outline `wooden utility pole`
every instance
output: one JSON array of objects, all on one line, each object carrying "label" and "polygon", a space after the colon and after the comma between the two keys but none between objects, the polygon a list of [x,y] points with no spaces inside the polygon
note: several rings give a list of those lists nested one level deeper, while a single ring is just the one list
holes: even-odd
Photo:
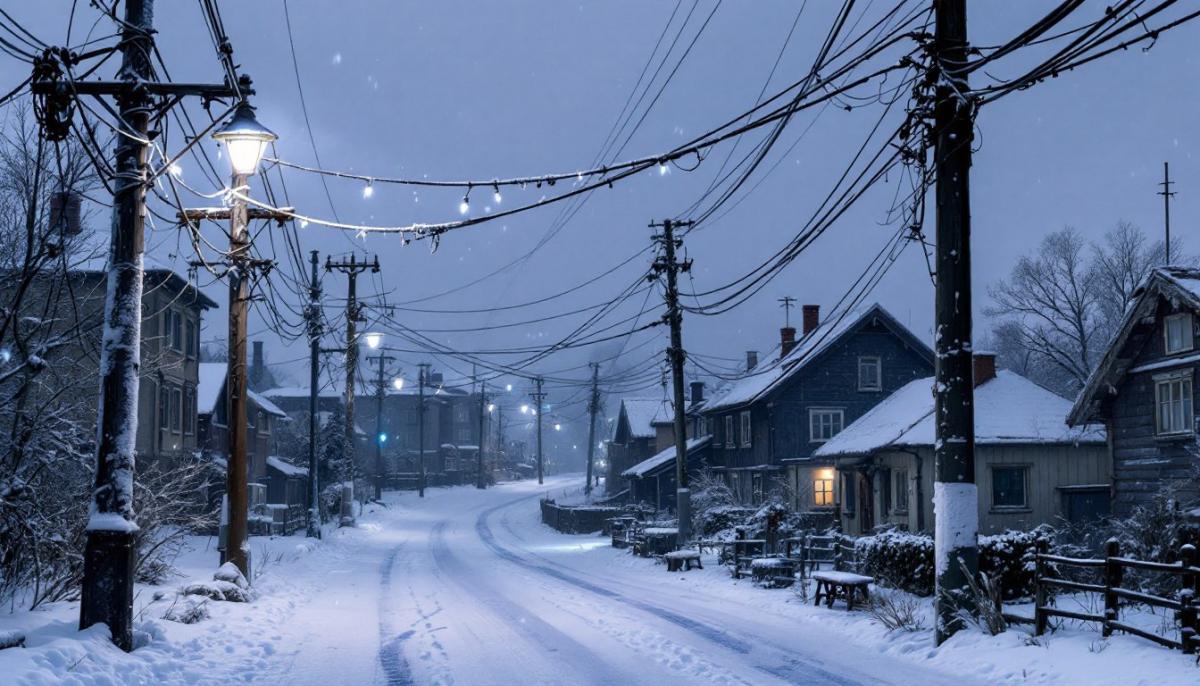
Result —
[{"label": "wooden utility pole", "polygon": [[[132,650],[132,613],[135,557],[134,542],[137,526],[134,520],[133,486],[139,386],[142,271],[149,120],[154,105],[146,90],[133,90],[118,98],[121,118],[132,130],[116,137],[115,179],[108,288],[100,363],[101,391],[98,415],[99,434],[94,485],[85,547],[80,616],[80,630],[102,622],[108,625],[114,644],[126,651]],[[121,75],[133,81],[151,81],[154,77],[149,57],[153,54],[153,0],[126,0],[121,44],[122,58]]]},{"label": "wooden utility pole", "polygon": [[690,272],[691,260],[676,260],[676,249],[682,246],[682,240],[675,237],[675,229],[681,226],[688,227],[693,223],[667,219],[660,224],[651,223],[650,228],[661,228],[662,232],[652,237],[662,251],[651,267],[656,274],[666,274],[665,296],[667,307],[666,317],[670,330],[670,346],[667,352],[672,376],[672,393],[674,409],[674,427],[676,454],[676,466],[678,535],[681,546],[691,538],[690,492],[686,465],[687,449],[683,371],[686,354],[682,345],[682,311],[680,307],[677,282],[678,272]]},{"label": "wooden utility pole", "polygon": [[[250,244],[247,227],[247,206],[245,200],[235,199],[230,210],[230,263],[229,277],[227,376],[226,380],[228,443],[227,465],[228,531],[222,562],[232,561],[247,579],[251,578],[251,554],[247,543],[248,529],[248,511],[247,404],[246,346],[248,309],[250,294]],[[231,188],[239,189],[246,186],[248,176],[234,173]]]},{"label": "wooden utility pole", "polygon": [[543,405],[545,397],[543,390],[543,378],[540,376],[535,379],[535,385],[536,389],[530,396],[534,402],[537,438],[537,468],[538,484],[542,485],[544,482],[543,469],[543,446],[542,423]]},{"label": "wooden utility pole", "polygon": [[[348,279],[347,312],[347,333],[345,353],[346,370],[345,393],[345,457],[347,466],[341,476],[344,482],[340,518],[340,525],[345,526],[353,525],[354,521],[352,503],[353,499],[352,482],[356,453],[355,414],[355,382],[358,364],[358,345],[356,327],[362,316],[356,296],[356,282],[358,274],[368,270],[376,274],[380,270],[378,256],[374,258],[373,262],[357,261],[356,255],[351,254],[349,260],[334,262],[328,257],[325,266],[327,272],[336,270],[346,274]],[[351,484],[348,498],[345,484],[348,480]]]},{"label": "wooden utility pole", "polygon": [[1169,172],[1169,162],[1164,162],[1164,174],[1163,181],[1159,183],[1163,190],[1156,193],[1164,197],[1164,226],[1165,234],[1164,251],[1165,265],[1169,266],[1171,263],[1171,245],[1170,222],[1170,200],[1176,193],[1170,190],[1174,182],[1170,181]]},{"label": "wooden utility pole", "polygon": [[968,62],[966,0],[935,0],[935,57],[938,74],[935,110],[936,235],[935,340],[935,506],[936,640],[939,644],[962,627],[962,611],[974,612],[970,584],[978,572],[978,494],[975,480],[969,179],[972,151],[974,106],[961,95],[970,92],[964,67]]},{"label": "wooden utility pole", "polygon": [[419,497],[424,498],[426,483],[425,448],[425,400],[424,391],[428,378],[430,363],[420,363],[419,368],[419,377],[418,382],[419,388],[418,423],[419,485]]},{"label": "wooden utility pole", "polygon": [[486,381],[482,381],[479,391],[479,429],[478,433],[479,437],[477,449],[477,488],[482,489],[486,488],[486,483],[484,477],[484,447],[486,440],[485,421],[488,413],[487,406]]},{"label": "wooden utility pole", "polygon": [[320,338],[322,331],[321,323],[320,286],[318,279],[318,270],[319,262],[318,251],[314,250],[310,253],[311,279],[309,292],[310,302],[305,314],[309,329],[310,347],[309,436],[308,456],[309,472],[308,519],[306,536],[321,539],[320,501],[318,451],[318,435],[319,429],[318,412]]},{"label": "wooden utility pole", "polygon": [[385,371],[387,364],[395,359],[394,357],[381,353],[377,355],[368,357],[368,361],[378,363],[378,370],[376,394],[375,448],[374,479],[374,499],[379,502],[382,498],[384,474],[383,446],[388,437],[383,428],[384,402],[386,394]]},{"label": "wooden utility pole", "polygon": [[588,408],[589,412],[589,425],[586,472],[585,495],[590,495],[592,490],[593,464],[595,445],[595,428],[597,415],[599,408],[599,398],[598,379],[599,363],[591,363],[592,371],[592,389]]}]

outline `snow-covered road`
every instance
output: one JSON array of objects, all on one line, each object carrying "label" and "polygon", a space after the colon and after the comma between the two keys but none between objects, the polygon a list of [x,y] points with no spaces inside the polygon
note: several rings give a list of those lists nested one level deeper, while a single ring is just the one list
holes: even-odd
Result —
[{"label": "snow-covered road", "polygon": [[[698,684],[935,684],[964,682],[882,654],[795,624],[789,617],[738,603],[736,591],[754,592],[744,584],[738,587],[719,569],[676,576],[608,547],[604,538],[559,535],[537,523],[537,484],[517,483],[481,491],[471,489],[431,490],[419,504],[411,493],[396,497],[391,507],[367,518],[365,535],[350,537],[338,546],[340,553],[325,563],[323,575],[331,590],[296,608],[288,623],[309,627],[301,648],[260,676],[291,683],[472,684]],[[549,480],[543,490],[562,489],[570,480]],[[787,591],[775,591],[780,601],[796,602]]]}]

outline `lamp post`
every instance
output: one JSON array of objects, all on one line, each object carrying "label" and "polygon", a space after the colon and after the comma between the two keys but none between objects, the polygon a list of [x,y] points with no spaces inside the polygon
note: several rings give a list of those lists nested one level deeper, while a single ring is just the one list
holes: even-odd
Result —
[{"label": "lamp post", "polygon": [[229,272],[229,306],[227,396],[228,453],[227,472],[228,527],[225,548],[222,552],[222,562],[232,561],[248,579],[252,578],[247,540],[248,499],[246,347],[250,261],[245,193],[248,177],[256,173],[267,145],[278,138],[255,119],[253,107],[243,100],[231,119],[212,137],[225,145],[232,170],[232,189],[230,257],[232,267]]},{"label": "lamp post", "polygon": [[[376,425],[374,479],[374,499],[380,501],[382,497],[384,474],[383,446],[388,437],[383,428],[383,405],[386,392],[385,377],[386,368],[389,362],[396,359],[381,352],[377,355],[368,357],[369,361],[379,362],[376,393]],[[374,332],[369,332],[363,335],[369,349],[379,349],[382,342],[382,334]],[[401,381],[397,389],[403,387]]]}]

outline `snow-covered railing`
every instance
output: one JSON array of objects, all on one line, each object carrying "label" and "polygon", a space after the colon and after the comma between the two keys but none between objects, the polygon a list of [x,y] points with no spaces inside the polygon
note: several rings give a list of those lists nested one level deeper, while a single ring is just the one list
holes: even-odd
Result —
[{"label": "snow-covered railing", "polygon": [[[1119,543],[1115,540],[1107,541],[1104,558],[1090,559],[1065,557],[1048,553],[1048,543],[1042,539],[1037,545],[1035,583],[1035,614],[1033,620],[1036,635],[1042,635],[1047,630],[1050,616],[1099,623],[1103,637],[1110,637],[1115,630],[1192,654],[1200,650],[1200,568],[1197,564],[1197,551],[1193,545],[1184,545],[1179,550],[1179,562],[1171,564],[1121,557]],[[1179,641],[1120,621],[1121,604],[1141,604],[1172,610],[1179,624]],[[1178,576],[1180,581],[1177,596],[1173,598],[1121,587],[1127,569]],[[1067,610],[1052,606],[1052,595],[1055,589],[1103,594],[1104,614]],[[1102,573],[1103,583],[1090,583],[1064,578],[1064,571],[1071,568],[1096,570]]]}]

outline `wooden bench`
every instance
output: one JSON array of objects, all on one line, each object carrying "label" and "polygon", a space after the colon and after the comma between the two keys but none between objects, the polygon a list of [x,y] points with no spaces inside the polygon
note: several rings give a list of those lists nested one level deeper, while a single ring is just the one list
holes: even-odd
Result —
[{"label": "wooden bench", "polygon": [[873,578],[849,572],[835,571],[817,571],[812,573],[811,578],[816,580],[815,605],[820,605],[824,595],[827,607],[832,608],[834,601],[839,598],[846,600],[847,610],[853,610],[856,594],[860,595],[864,603],[869,603],[869,584],[873,582]]},{"label": "wooden bench", "polygon": [[783,588],[791,586],[795,583],[795,573],[799,561],[785,557],[762,557],[750,560],[750,567],[751,573],[756,583],[775,588]]},{"label": "wooden bench", "polygon": [[674,528],[658,527],[646,527],[636,534],[633,544],[633,553],[643,557],[654,557],[663,555],[677,549],[678,530]]},{"label": "wooden bench", "polygon": [[681,550],[666,553],[662,556],[666,562],[667,571],[671,572],[682,571],[689,571],[694,567],[702,570],[703,568],[699,551]]}]

